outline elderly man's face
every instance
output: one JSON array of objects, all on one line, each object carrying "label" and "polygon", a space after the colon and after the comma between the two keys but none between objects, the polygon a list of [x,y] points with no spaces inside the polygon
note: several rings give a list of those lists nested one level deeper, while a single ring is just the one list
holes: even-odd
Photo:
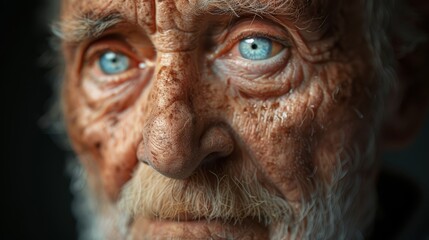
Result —
[{"label": "elderly man's face", "polygon": [[239,4],[245,1],[181,0],[150,1],[146,0],[63,0],[62,16],[66,65],[66,80],[64,84],[64,105],[66,121],[73,145],[88,175],[89,186],[93,196],[107,238],[160,239],[176,237],[182,239],[266,239],[340,237],[353,238],[366,231],[373,218],[375,174],[378,164],[374,161],[379,119],[377,114],[380,80],[373,64],[368,42],[365,38],[360,1],[325,1],[309,3],[305,1],[259,1],[248,4]]}]

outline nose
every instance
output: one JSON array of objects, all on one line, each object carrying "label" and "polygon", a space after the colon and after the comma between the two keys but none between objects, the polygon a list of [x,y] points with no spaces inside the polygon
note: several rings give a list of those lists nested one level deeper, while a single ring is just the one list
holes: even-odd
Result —
[{"label": "nose", "polygon": [[205,164],[227,156],[233,151],[234,142],[230,133],[222,124],[209,124],[210,120],[203,116],[199,115],[196,109],[201,107],[205,102],[193,102],[194,97],[198,90],[194,87],[198,85],[199,78],[194,64],[190,64],[189,58],[185,60],[176,57],[174,62],[166,61],[159,61],[165,64],[159,67],[155,75],[154,84],[149,102],[151,109],[145,125],[143,129],[143,139],[138,148],[137,155],[138,159],[148,164],[162,174],[168,177],[178,179],[184,179],[190,176],[196,169]]}]

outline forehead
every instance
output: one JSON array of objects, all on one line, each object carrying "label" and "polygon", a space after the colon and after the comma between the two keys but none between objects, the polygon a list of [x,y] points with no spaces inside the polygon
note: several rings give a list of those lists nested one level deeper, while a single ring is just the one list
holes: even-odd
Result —
[{"label": "forehead", "polygon": [[96,15],[115,11],[136,19],[140,16],[153,17],[157,15],[166,15],[174,12],[178,12],[186,16],[203,14],[207,12],[222,13],[230,13],[236,15],[247,13],[253,13],[259,15],[267,14],[280,15],[297,15],[304,16],[308,9],[316,9],[316,12],[321,12],[322,7],[327,5],[328,1],[316,0],[311,1],[305,0],[106,0],[62,0],[62,17],[72,17],[77,15],[88,14]]},{"label": "forehead", "polygon": [[77,8],[90,8],[94,6],[102,6],[107,7],[112,6],[116,6],[120,5],[125,7],[134,6],[141,6],[147,4],[154,6],[161,4],[174,4],[177,9],[185,7],[196,7],[194,8],[211,6],[220,7],[225,8],[223,7],[235,8],[235,7],[259,9],[266,8],[282,8],[287,6],[298,5],[310,5],[317,1],[299,0],[62,0],[63,5],[73,6]]},{"label": "forehead", "polygon": [[[193,32],[198,31],[201,24],[209,15],[221,15],[235,17],[239,17],[243,15],[252,15],[256,17],[273,17],[277,19],[281,22],[287,21],[296,25],[300,28],[312,28],[313,26],[317,28],[325,27],[329,25],[328,12],[332,12],[340,6],[333,0],[213,0],[103,0],[62,0],[62,11],[60,25],[62,29],[60,29],[63,35],[75,35],[80,36],[85,35],[95,29],[107,29],[115,23],[123,21],[137,25],[144,29],[148,33],[153,33],[161,30],[174,28],[182,30],[186,32]],[[70,41],[81,40],[79,37],[75,39],[71,37]]]}]

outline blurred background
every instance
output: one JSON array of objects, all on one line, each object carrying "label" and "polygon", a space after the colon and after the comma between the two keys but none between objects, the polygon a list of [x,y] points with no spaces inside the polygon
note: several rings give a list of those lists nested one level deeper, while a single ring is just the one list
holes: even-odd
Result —
[{"label": "blurred background", "polygon": [[[1,215],[6,225],[2,224],[1,239],[77,239],[76,228],[76,223],[71,212],[71,205],[70,180],[66,172],[67,154],[48,129],[43,128],[43,117],[48,111],[54,98],[52,84],[58,80],[54,66],[58,64],[52,54],[51,37],[48,21],[52,17],[47,9],[48,0],[16,1],[10,1],[2,0],[0,9],[1,25],[0,40],[1,78],[1,93],[3,109],[1,118],[2,136],[1,181],[4,185],[0,194],[3,208]],[[427,119],[424,127],[418,137],[417,141],[405,150],[387,153],[383,156],[386,166],[394,171],[403,173],[411,178],[422,191],[423,195],[421,217],[428,220],[419,223],[418,229],[428,232],[429,226],[429,120]],[[407,198],[407,195],[402,195],[398,193],[397,198]]]}]

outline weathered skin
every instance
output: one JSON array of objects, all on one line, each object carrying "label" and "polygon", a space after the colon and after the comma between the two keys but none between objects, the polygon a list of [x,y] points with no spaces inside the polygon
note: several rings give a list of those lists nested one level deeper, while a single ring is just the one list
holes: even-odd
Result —
[{"label": "weathered skin", "polygon": [[[310,23],[304,18],[296,20],[278,16],[281,22],[276,23],[268,17],[262,18],[246,15],[230,27],[231,15],[217,15],[196,11],[194,1],[98,0],[64,0],[62,21],[69,21],[79,13],[91,12],[95,15],[116,12],[122,14],[127,22],[110,29],[100,37],[76,43],[63,43],[67,66],[64,87],[64,106],[68,130],[75,148],[90,176],[91,185],[106,202],[115,202],[138,165],[145,164],[146,168],[153,168],[166,177],[186,180],[198,168],[216,169],[216,165],[230,164],[241,166],[250,174],[256,172],[259,181],[271,191],[299,207],[302,200],[309,198],[316,182],[329,182],[334,171],[340,168],[347,171],[350,163],[338,163],[335,155],[344,146],[353,145],[363,149],[372,130],[379,123],[372,117],[376,109],[377,81],[373,77],[374,68],[368,60],[370,53],[362,33],[358,1],[337,2],[322,28],[317,19]],[[238,35],[246,31],[269,34],[282,41],[277,43],[278,55],[262,64],[251,63],[241,58],[237,52]],[[122,51],[135,60],[134,68],[109,84],[96,82],[104,76],[92,62],[91,51],[97,48],[111,48]],[[353,167],[343,181],[354,179],[358,175],[362,177],[362,188],[373,185],[378,165],[370,159]],[[217,227],[202,232],[197,229],[207,229],[200,224],[185,232],[182,227],[168,228],[170,236],[178,235],[200,237],[209,236]],[[146,219],[137,219],[131,227],[137,236],[140,223],[147,234],[155,234],[160,227]],[[255,236],[266,237],[271,226],[262,226]],[[137,69],[138,62],[146,62],[148,67],[144,69]],[[373,192],[372,186],[364,191]]]}]

